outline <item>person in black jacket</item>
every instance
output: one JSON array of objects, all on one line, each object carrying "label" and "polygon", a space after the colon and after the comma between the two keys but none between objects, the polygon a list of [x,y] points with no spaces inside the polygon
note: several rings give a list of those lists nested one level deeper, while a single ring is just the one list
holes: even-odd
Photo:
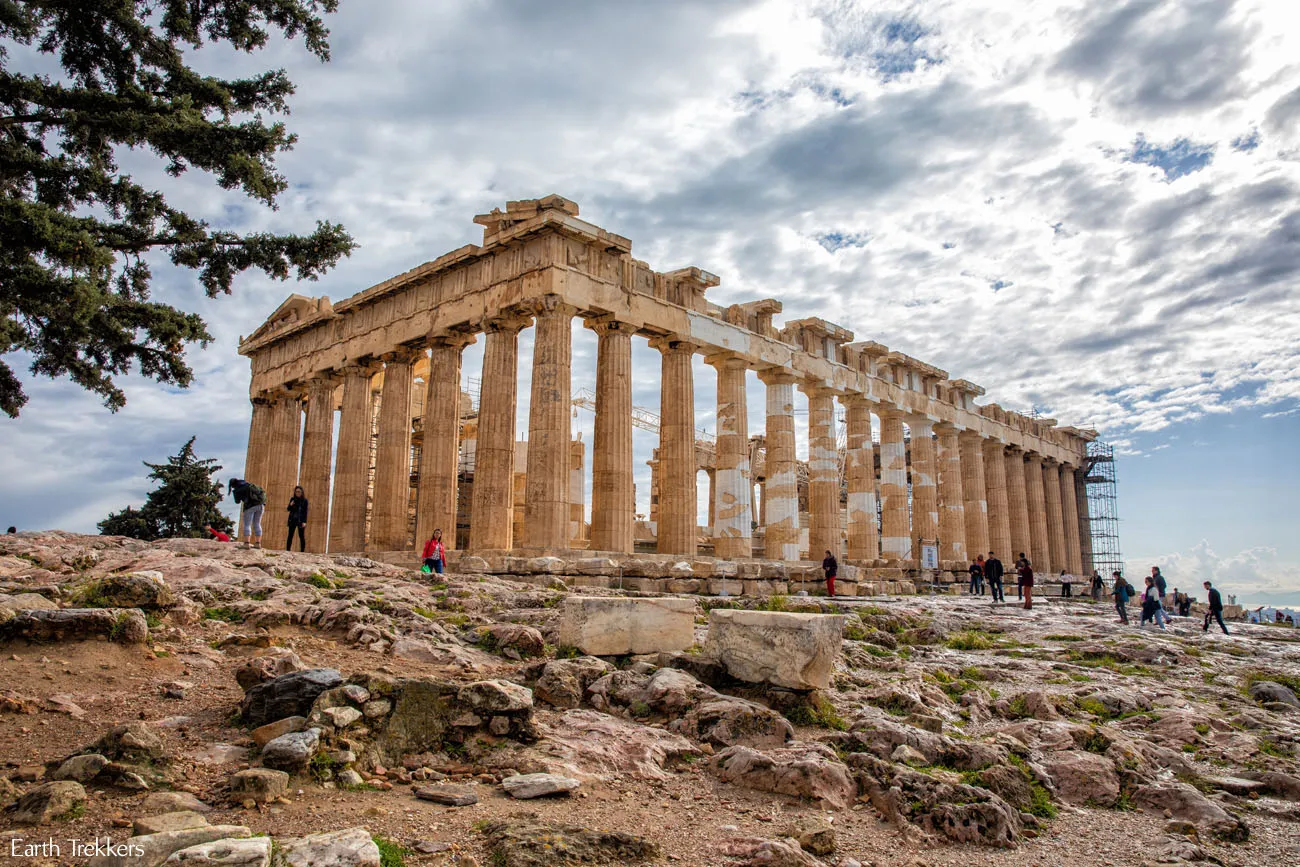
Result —
[{"label": "person in black jacket", "polygon": [[1209,611],[1204,619],[1203,632],[1207,632],[1212,618],[1217,621],[1224,634],[1229,634],[1222,617],[1223,607],[1222,597],[1219,591],[1213,587],[1210,581],[1205,581],[1203,585],[1207,591]]},{"label": "person in black jacket", "polygon": [[984,576],[988,583],[993,602],[1005,601],[1003,593],[1003,583],[1004,567],[993,551],[990,551],[983,567]]},{"label": "person in black jacket", "polygon": [[830,550],[826,550],[824,559],[822,565],[824,571],[827,588],[827,593],[829,597],[835,597],[835,592],[834,584],[838,571],[838,564],[837,560]]},{"label": "person in black jacket", "polygon": [[291,550],[295,529],[297,532],[301,551],[305,551],[305,525],[307,520],[309,504],[302,486],[296,486],[287,507],[288,515],[288,534],[286,544],[286,551]]}]

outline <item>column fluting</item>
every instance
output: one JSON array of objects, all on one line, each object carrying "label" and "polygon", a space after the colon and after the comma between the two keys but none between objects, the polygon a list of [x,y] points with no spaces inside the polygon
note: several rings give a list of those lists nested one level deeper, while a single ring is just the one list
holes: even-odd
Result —
[{"label": "column fluting", "polygon": [[633,553],[635,516],[633,460],[631,338],[635,328],[630,324],[607,317],[587,323],[598,336],[596,383],[596,403],[592,466],[592,509],[591,548],[596,551]]},{"label": "column fluting", "polygon": [[980,555],[987,556],[990,544],[989,522],[982,441],[978,434],[967,431],[959,434],[959,444],[963,491],[963,518],[966,530],[967,559],[971,560]]},{"label": "column fluting", "polygon": [[442,529],[444,546],[449,550],[456,548],[456,534],[461,423],[461,372],[464,347],[476,341],[474,335],[462,332],[435,335],[431,340],[428,374],[422,420],[423,440],[420,457],[416,544],[419,548],[438,529]]},{"label": "column fluting", "polygon": [[1062,464],[1059,469],[1058,483],[1060,490],[1065,546],[1066,567],[1074,574],[1082,576],[1092,574],[1084,571],[1080,539],[1078,510],[1075,491],[1075,468],[1067,464]]},{"label": "column fluting", "polygon": [[820,561],[827,549],[838,557],[842,554],[840,534],[838,459],[835,438],[834,411],[834,394],[830,389],[814,386],[801,386],[808,400],[809,414],[808,447],[809,490],[809,558]]},{"label": "column fluting", "polygon": [[471,513],[470,548],[475,551],[506,550],[513,546],[514,469],[514,452],[517,400],[518,333],[533,322],[530,316],[512,315],[489,320],[486,331]]},{"label": "column fluting", "polygon": [[1044,459],[1041,471],[1047,520],[1048,549],[1052,567],[1055,572],[1069,569],[1066,551],[1063,512],[1058,464],[1054,460]]},{"label": "column fluting", "polygon": [[747,558],[752,557],[752,485],[750,468],[747,415],[746,362],[734,356],[721,356],[706,360],[717,370],[717,443],[713,508],[714,556],[724,559]]},{"label": "column fluting", "polygon": [[882,551],[886,559],[906,562],[912,558],[907,472],[907,447],[903,427],[903,415],[900,411],[889,409],[878,412],[881,422],[881,449]]},{"label": "column fluting", "polygon": [[848,504],[847,543],[849,560],[873,561],[880,558],[874,446],[872,439],[871,404],[861,396],[852,395],[844,400],[846,411],[846,480]]},{"label": "column fluting", "polygon": [[383,355],[382,359],[385,363],[379,414],[379,426],[376,450],[370,549],[378,551],[404,550],[410,546],[409,533],[411,423],[413,380],[413,364],[420,354],[419,350],[406,348]]},{"label": "column fluting", "polygon": [[912,496],[912,534],[914,556],[920,557],[920,540],[935,542],[939,536],[936,458],[932,422],[926,417],[910,416],[907,420],[911,435],[910,439]]},{"label": "column fluting", "polygon": [[1010,519],[1010,531],[1012,552],[1010,560],[1003,562],[1010,564],[1023,553],[1032,559],[1033,551],[1027,495],[1024,451],[1018,447],[1008,445],[1004,460],[1006,468],[1006,485]]},{"label": "column fluting", "polygon": [[697,345],[679,338],[669,336],[656,339],[651,346],[661,352],[661,405],[659,469],[660,492],[657,549],[659,553],[695,556],[697,548],[697,498],[693,376],[692,361]]},{"label": "column fluting", "polygon": [[940,560],[946,560],[960,567],[967,559],[966,532],[964,512],[964,498],[958,429],[947,423],[936,425],[938,478],[940,509],[939,537],[941,541]]},{"label": "column fluting", "polygon": [[770,559],[794,561],[799,559],[800,538],[794,422],[794,375],[781,370],[766,370],[758,375],[766,387],[766,448],[765,465],[766,479],[763,489],[763,506],[765,534],[765,556]]},{"label": "column fluting", "polygon": [[569,548],[569,460],[570,444],[572,318],[577,309],[563,303],[557,296],[547,296],[539,301],[537,307],[529,409],[528,468],[525,482],[524,545],[536,549],[560,550]]},{"label": "column fluting", "polygon": [[305,531],[306,549],[314,553],[322,553],[327,549],[331,468],[333,456],[334,401],[337,379],[331,372],[312,377],[307,384],[306,418],[305,422],[298,482],[302,487],[309,504],[308,521]]},{"label": "column fluting", "polygon": [[333,553],[359,553],[365,549],[365,524],[369,461],[369,440],[371,425],[371,380],[377,368],[374,364],[354,364],[344,366],[341,372],[343,386],[330,521],[329,550]]},{"label": "column fluting", "polygon": [[983,462],[988,513],[989,543],[984,553],[994,552],[1009,570],[1016,555],[1011,528],[1011,511],[1008,493],[1007,464],[1004,445],[995,439],[982,442]]}]

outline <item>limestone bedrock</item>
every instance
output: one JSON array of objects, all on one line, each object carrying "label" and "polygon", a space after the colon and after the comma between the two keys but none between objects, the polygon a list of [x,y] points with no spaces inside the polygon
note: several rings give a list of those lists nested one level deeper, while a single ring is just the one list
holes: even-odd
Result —
[{"label": "limestone bedrock", "polygon": [[696,606],[695,600],[670,598],[618,598],[569,596],[565,599],[560,628],[560,644],[575,647],[591,656],[603,656],[680,651],[688,649],[694,642],[694,617]]},{"label": "limestone bedrock", "polygon": [[740,680],[800,690],[824,689],[829,687],[834,664],[840,652],[844,616],[818,614],[716,609],[710,612],[708,636],[705,653],[722,664],[730,675]]}]

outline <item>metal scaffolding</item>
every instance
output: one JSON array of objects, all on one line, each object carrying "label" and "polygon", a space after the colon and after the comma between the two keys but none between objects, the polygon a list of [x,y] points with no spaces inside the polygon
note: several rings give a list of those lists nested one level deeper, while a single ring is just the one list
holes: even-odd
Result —
[{"label": "metal scaffolding", "polygon": [[1086,494],[1091,535],[1091,549],[1092,567],[1105,577],[1116,571],[1125,572],[1119,537],[1119,519],[1117,505],[1117,480],[1114,450],[1111,445],[1098,439],[1088,443],[1085,471]]}]

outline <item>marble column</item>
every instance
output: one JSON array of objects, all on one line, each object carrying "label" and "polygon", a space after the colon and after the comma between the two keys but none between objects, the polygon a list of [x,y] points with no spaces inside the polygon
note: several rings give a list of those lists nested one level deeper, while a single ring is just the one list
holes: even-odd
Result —
[{"label": "marble column", "polygon": [[336,454],[332,503],[330,518],[329,550],[333,553],[359,553],[365,549],[365,528],[369,462],[369,441],[371,426],[371,380],[377,368],[371,364],[349,364],[341,370],[343,389]]},{"label": "marble column", "polygon": [[958,431],[954,426],[945,423],[936,425],[937,443],[938,482],[940,506],[940,518],[939,537],[941,542],[940,559],[956,563],[960,566],[968,559],[964,507],[964,496]]},{"label": "marble column", "polygon": [[570,444],[568,464],[569,474],[568,487],[569,547],[589,548],[585,515],[585,443],[580,440],[573,440]]},{"label": "marble column", "polygon": [[1091,574],[1084,572],[1081,551],[1078,512],[1075,490],[1075,470],[1071,465],[1062,464],[1059,469],[1058,483],[1060,490],[1065,547],[1064,551],[1065,555],[1066,568],[1073,574],[1082,576]]},{"label": "marble column", "polygon": [[593,462],[591,550],[620,553],[633,553],[635,514],[632,435],[631,338],[635,328],[630,324],[606,317],[588,322],[588,326],[598,334]]},{"label": "marble column", "polygon": [[692,359],[697,345],[673,336],[654,339],[651,346],[661,352],[661,403],[659,484],[660,488],[657,549],[659,553],[694,556],[697,550],[697,493]]},{"label": "marble column", "polygon": [[327,548],[331,467],[333,455],[334,399],[337,380],[330,372],[312,377],[307,384],[306,416],[299,473],[299,482],[309,503],[308,521],[305,533],[307,551],[322,554]]},{"label": "marble column", "polygon": [[987,556],[990,546],[989,522],[982,439],[978,434],[967,431],[959,434],[959,444],[963,491],[963,519],[965,524],[968,561],[980,555]]},{"label": "marble column", "polygon": [[871,405],[864,397],[851,395],[843,400],[846,410],[846,480],[848,505],[847,541],[848,559],[871,562],[879,558],[879,539],[875,473],[875,460],[870,411]]},{"label": "marble column", "polygon": [[244,479],[264,488],[269,484],[268,475],[273,407],[270,397],[264,395],[252,398],[252,409],[249,438],[244,469]]},{"label": "marble column", "polygon": [[404,348],[384,355],[382,359],[385,363],[380,406],[379,427],[376,451],[370,550],[381,551],[405,550],[410,547],[409,528],[411,425],[413,378],[413,366],[422,351]]},{"label": "marble column", "polygon": [[766,430],[765,480],[762,497],[765,533],[765,556],[769,559],[791,561],[799,560],[800,536],[794,425],[794,375],[781,370],[768,370],[758,373],[766,388]]},{"label": "marble column", "polygon": [[[1078,514],[1078,524],[1080,536],[1080,545],[1082,564],[1084,572],[1089,575],[1096,567],[1093,558],[1090,512],[1087,496],[1086,479],[1086,469],[1083,473],[1075,472],[1075,483],[1076,507]],[[1102,576],[1109,580],[1110,576]]]},{"label": "marble column", "polygon": [[747,422],[746,363],[734,355],[714,356],[706,360],[717,370],[717,443],[713,508],[714,555],[721,559],[748,558],[752,556],[752,485]]},{"label": "marble column", "polygon": [[472,494],[472,517],[469,548],[474,551],[507,550],[513,547],[514,463],[517,396],[518,332],[532,323],[531,316],[512,315],[492,319],[486,326],[475,472]]},{"label": "marble column", "polygon": [[285,524],[287,516],[286,508],[294,488],[297,484],[300,454],[302,403],[300,394],[294,391],[282,393],[276,397],[272,409],[270,445],[268,467],[268,483],[264,488],[267,498],[263,524],[264,531],[272,532]]},{"label": "marble column", "polygon": [[431,538],[435,529],[442,529],[444,546],[449,550],[456,548],[456,534],[461,424],[461,373],[464,348],[475,341],[474,335],[462,332],[435,335],[431,338],[429,368],[422,419],[423,442],[420,456],[416,546],[422,548],[425,541]]},{"label": "marble column", "polygon": [[561,550],[569,548],[569,458],[570,444],[572,318],[577,309],[563,303],[557,296],[546,296],[537,303],[528,434],[528,468],[525,485],[524,546],[535,549]]},{"label": "marble column", "polygon": [[820,561],[828,549],[838,558],[841,554],[838,466],[834,420],[834,393],[828,389],[815,386],[801,386],[808,400],[809,414],[808,447],[809,495],[809,559]]},{"label": "marble column", "polygon": [[881,519],[882,551],[886,560],[905,561],[912,559],[907,472],[907,448],[903,427],[903,413],[890,409],[878,412],[881,422],[881,484],[882,514]]},{"label": "marble column", "polygon": [[1030,523],[1025,476],[1025,455],[1023,450],[1014,446],[1007,446],[1004,462],[1006,467],[1006,489],[1009,508],[1010,524],[1011,558],[1003,561],[1009,567],[1022,552],[1033,560],[1033,546],[1030,531]]},{"label": "marble column", "polygon": [[1015,554],[1011,530],[1011,512],[1009,503],[1005,451],[1004,444],[991,439],[981,442],[987,507],[989,542],[984,553],[994,552],[1008,570],[1013,562]]},{"label": "marble column", "polygon": [[1065,535],[1060,483],[1060,475],[1057,462],[1051,459],[1045,459],[1042,468],[1042,476],[1047,520],[1048,542],[1048,550],[1054,572],[1059,573],[1062,569],[1069,570],[1065,547]]},{"label": "marble column", "polygon": [[1048,520],[1043,479],[1043,457],[1037,453],[1031,452],[1026,455],[1025,472],[1026,496],[1029,520],[1030,542],[1032,550],[1028,552],[1035,571],[1040,574],[1051,574],[1055,568],[1052,560],[1049,542]]},{"label": "marble column", "polygon": [[910,445],[912,469],[911,473],[912,489],[912,531],[914,557],[920,558],[920,540],[935,542],[939,533],[936,459],[932,423],[927,417],[909,416],[907,420],[911,434]]}]

